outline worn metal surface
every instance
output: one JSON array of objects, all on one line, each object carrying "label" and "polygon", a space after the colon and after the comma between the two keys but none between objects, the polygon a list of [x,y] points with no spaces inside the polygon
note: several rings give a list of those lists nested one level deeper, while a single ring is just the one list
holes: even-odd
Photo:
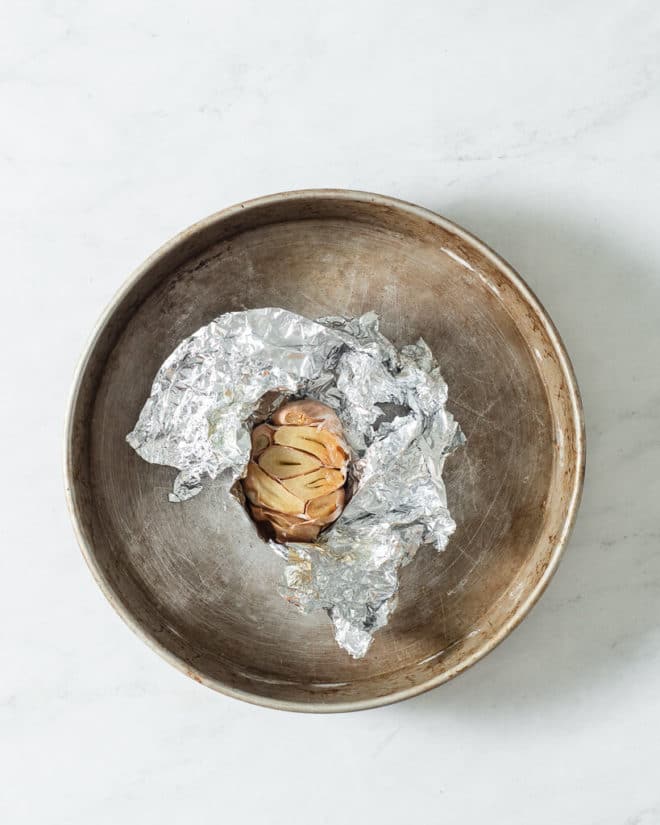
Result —
[{"label": "worn metal surface", "polygon": [[[520,621],[544,589],[557,564],[578,507],[584,464],[584,436],[580,401],[573,373],[556,331],[533,295],[507,264],[463,230],[426,210],[381,196],[331,189],[274,195],[231,208],[200,222],[155,253],[126,284],[100,323],[76,378],[68,422],[66,469],[69,501],[80,542],[93,574],[116,609],[149,644],[196,680],[248,701],[296,710],[329,711],[365,708],[411,696],[451,678],[489,651]],[[309,317],[375,311],[382,317],[382,331],[397,345],[423,336],[438,359],[450,389],[449,405],[468,437],[468,446],[449,458],[445,470],[449,505],[458,527],[444,555],[425,548],[403,572],[399,607],[365,659],[354,662],[335,646],[324,615],[302,616],[288,609],[276,594],[281,562],[256,541],[229,509],[225,510],[212,486],[182,507],[172,507],[167,498],[176,470],[143,463],[124,441],[148,393],[154,373],[175,344],[221,312],[276,304]]]}]

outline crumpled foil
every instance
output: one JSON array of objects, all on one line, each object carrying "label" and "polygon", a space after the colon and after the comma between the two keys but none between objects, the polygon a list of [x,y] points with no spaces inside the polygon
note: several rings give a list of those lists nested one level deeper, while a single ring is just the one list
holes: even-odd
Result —
[{"label": "crumpled foil", "polygon": [[365,656],[375,631],[385,625],[396,604],[400,567],[411,561],[421,544],[432,544],[441,551],[456,527],[447,508],[442,472],[445,457],[465,440],[460,428],[446,408],[447,388],[436,362],[423,339],[397,350],[378,330],[378,317],[372,312],[357,318],[329,317],[313,321],[276,307],[223,314],[182,342],[161,366],[134,430],[126,437],[129,444],[147,461],[179,469],[169,500],[180,503],[200,492],[204,482],[229,469],[234,482],[243,476],[250,456],[250,432],[254,425],[267,418],[285,398],[315,397],[336,410],[352,453],[350,485],[353,495],[339,519],[313,543],[269,544],[286,561],[281,594],[304,613],[324,608],[332,619],[337,643],[356,659]]}]

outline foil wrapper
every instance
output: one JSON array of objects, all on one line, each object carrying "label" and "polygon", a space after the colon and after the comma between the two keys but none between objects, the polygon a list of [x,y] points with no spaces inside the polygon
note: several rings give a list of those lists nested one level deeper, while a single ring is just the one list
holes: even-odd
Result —
[{"label": "foil wrapper", "polygon": [[447,507],[442,471],[446,456],[464,441],[461,429],[446,408],[447,388],[435,359],[423,339],[398,349],[379,332],[377,315],[370,312],[358,318],[328,317],[313,321],[276,307],[223,314],[182,342],[160,367],[137,424],[126,440],[145,460],[179,469],[169,500],[180,503],[199,493],[205,482],[228,470],[234,483],[244,475],[250,454],[250,431],[285,399],[312,397],[336,409],[352,454],[349,501],[340,518],[313,543],[268,543],[285,561],[280,593],[303,613],[324,609],[333,621],[336,642],[356,659],[365,656],[375,631],[384,626],[396,605],[400,568],[412,560],[421,545],[430,544],[443,551],[455,527]]}]

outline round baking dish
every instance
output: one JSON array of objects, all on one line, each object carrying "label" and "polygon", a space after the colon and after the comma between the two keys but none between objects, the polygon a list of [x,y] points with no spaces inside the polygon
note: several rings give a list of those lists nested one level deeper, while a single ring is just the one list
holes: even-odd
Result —
[{"label": "round baking dish", "polygon": [[[341,190],[309,190],[267,196],[223,210],[185,230],[148,259],[126,283],[100,321],[77,372],[65,434],[67,496],[79,542],[92,573],[110,602],[134,631],[165,658],[195,680],[234,697],[275,708],[314,712],[364,709],[407,698],[449,680],[494,648],[526,616],[554,573],[576,515],[583,478],[585,445],[581,404],[573,370],[555,327],[532,292],[506,262],[465,230],[428,210],[381,195]],[[425,547],[402,573],[399,605],[387,627],[377,633],[368,657],[355,662],[336,645],[326,615],[300,616],[276,593],[282,563],[224,503],[212,483],[193,500],[178,505],[167,502],[175,470],[144,463],[124,441],[147,396],[158,366],[181,340],[222,312],[278,305],[309,317],[377,311],[384,334],[399,346],[423,337],[437,356],[449,388],[449,407],[467,435],[467,444],[448,459],[445,471],[449,505],[458,527],[444,554]]]}]

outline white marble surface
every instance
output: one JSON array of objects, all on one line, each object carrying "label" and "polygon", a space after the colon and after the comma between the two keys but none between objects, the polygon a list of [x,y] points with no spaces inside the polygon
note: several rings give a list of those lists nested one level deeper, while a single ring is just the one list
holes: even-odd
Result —
[{"label": "white marble surface", "polygon": [[[427,822],[522,825],[655,825],[660,822],[660,367],[660,6],[652,0],[451,2],[205,2],[5,0],[0,9],[0,201],[2,236],[2,462],[6,471],[0,521],[0,822],[85,824],[212,822],[270,823]],[[63,413],[74,366],[97,316],[129,271],[173,233],[222,206],[264,193],[311,185],[377,190],[423,204],[461,222],[509,258],[536,290],[557,323],[575,363],[584,397],[589,437],[588,471],[582,511],[566,558],[540,605],[501,647],[454,683],[402,705],[351,715],[310,718],[256,708],[216,695],[180,675],[135,638],[105,602],[81,560],[65,510],[60,466]]]}]

